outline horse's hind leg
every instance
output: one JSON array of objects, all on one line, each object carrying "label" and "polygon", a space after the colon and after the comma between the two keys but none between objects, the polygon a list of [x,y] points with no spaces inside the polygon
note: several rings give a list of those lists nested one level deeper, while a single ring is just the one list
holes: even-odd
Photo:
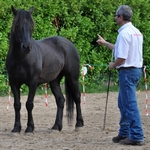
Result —
[{"label": "horse's hind leg", "polygon": [[72,98],[73,99],[76,105],[76,116],[77,114],[76,119],[76,123],[75,127],[77,128],[79,127],[83,127],[84,125],[84,123],[81,110],[81,94],[79,90],[79,86],[78,79],[73,76],[70,75],[69,77],[66,77],[66,83],[65,81],[66,87],[66,96],[68,97],[66,97],[69,104],[69,102]]},{"label": "horse's hind leg", "polygon": [[53,125],[52,130],[56,130],[61,131],[62,129],[62,124],[63,114],[64,104],[65,100],[63,95],[61,91],[60,84],[60,79],[62,78],[58,79],[58,78],[50,82],[50,84],[51,90],[54,95],[56,101],[57,107],[57,111],[56,115],[55,124]]}]

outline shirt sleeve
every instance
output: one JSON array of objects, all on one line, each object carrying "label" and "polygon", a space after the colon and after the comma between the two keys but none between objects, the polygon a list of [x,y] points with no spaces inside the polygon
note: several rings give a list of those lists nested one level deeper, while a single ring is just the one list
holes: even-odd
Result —
[{"label": "shirt sleeve", "polygon": [[126,35],[120,35],[117,37],[117,41],[115,45],[116,57],[116,58],[120,58],[127,59],[127,58],[129,54],[129,49],[130,41],[130,37]]}]

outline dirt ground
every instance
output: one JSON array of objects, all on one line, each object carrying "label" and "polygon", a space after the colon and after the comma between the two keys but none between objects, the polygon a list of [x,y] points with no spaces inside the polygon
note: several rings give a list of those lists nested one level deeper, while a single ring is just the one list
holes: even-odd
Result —
[{"label": "dirt ground", "polygon": [[25,106],[27,96],[22,96],[22,105],[21,114],[22,130],[20,134],[12,134],[11,129],[13,128],[14,122],[13,97],[11,99],[11,103],[7,112],[6,109],[8,97],[0,97],[0,150],[150,150],[150,117],[145,115],[145,109],[146,105],[145,98],[145,92],[137,92],[138,101],[142,119],[145,136],[145,146],[127,146],[116,144],[112,142],[112,137],[117,135],[119,126],[118,124],[120,115],[117,106],[117,93],[111,92],[110,91],[109,95],[107,111],[106,117],[105,130],[103,130],[104,124],[104,117],[106,101],[106,93],[98,94],[86,94],[86,103],[84,104],[82,96],[82,110],[84,121],[85,126],[80,131],[76,132],[74,129],[75,123],[75,119],[72,126],[68,126],[67,121],[65,114],[65,110],[64,108],[63,128],[61,132],[49,132],[54,123],[55,119],[56,107],[55,100],[53,95],[49,95],[48,100],[48,107],[45,106],[45,96],[35,96],[35,103],[33,113],[35,128],[34,134],[23,134],[26,128],[27,120],[27,112]]}]

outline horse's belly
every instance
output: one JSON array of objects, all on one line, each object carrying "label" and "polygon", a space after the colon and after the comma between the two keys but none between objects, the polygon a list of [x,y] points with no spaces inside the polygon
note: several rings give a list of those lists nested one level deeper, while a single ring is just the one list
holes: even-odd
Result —
[{"label": "horse's belly", "polygon": [[58,71],[52,71],[54,72],[50,71],[45,71],[47,72],[42,72],[41,76],[40,74],[38,81],[39,79],[38,83],[39,81],[39,84],[46,83],[51,81],[57,78],[57,77],[59,73]]}]

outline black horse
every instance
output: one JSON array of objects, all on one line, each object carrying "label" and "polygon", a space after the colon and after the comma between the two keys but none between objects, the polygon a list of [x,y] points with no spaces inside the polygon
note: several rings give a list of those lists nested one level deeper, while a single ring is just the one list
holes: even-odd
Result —
[{"label": "black horse", "polygon": [[80,70],[80,61],[78,53],[73,43],[65,38],[58,36],[54,36],[40,40],[36,41],[32,38],[32,33],[34,26],[34,22],[32,18],[33,6],[27,11],[21,9],[17,11],[12,5],[11,7],[12,11],[14,15],[14,18],[11,30],[10,37],[10,42],[9,49],[6,60],[6,66],[8,73],[9,79],[9,83],[14,96],[15,121],[14,126],[12,132],[21,132],[20,111],[21,107],[20,96],[20,88],[22,84],[26,84],[29,89],[28,97],[26,103],[26,107],[28,114],[27,128],[26,128],[25,132],[34,132],[34,123],[33,119],[32,112],[34,105],[34,98],[37,86],[44,83],[49,83],[51,90],[55,97],[57,106],[57,112],[55,122],[52,128],[52,130],[62,131],[62,126],[63,112],[65,99],[62,93],[60,86],[61,77],[65,77],[66,103],[68,121],[72,121],[73,117],[74,102],[76,105],[76,128],[83,126],[83,120],[82,116],[80,103],[81,103],[79,87],[79,82],[78,82]]}]

